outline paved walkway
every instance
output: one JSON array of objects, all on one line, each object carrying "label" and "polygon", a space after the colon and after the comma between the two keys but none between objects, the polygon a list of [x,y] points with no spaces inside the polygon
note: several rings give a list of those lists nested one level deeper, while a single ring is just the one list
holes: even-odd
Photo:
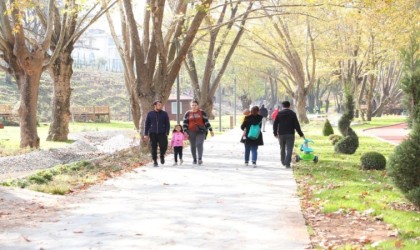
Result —
[{"label": "paved walkway", "polygon": [[290,250],[307,248],[310,242],[296,192],[296,184],[291,170],[280,167],[279,160],[279,146],[269,129],[264,134],[265,146],[259,148],[258,168],[245,167],[243,163],[243,144],[239,143],[241,131],[237,129],[209,139],[205,143],[204,166],[192,166],[189,148],[185,149],[184,166],[172,166],[172,155],[168,156],[166,165],[154,169],[150,164],[137,170],[89,189],[83,196],[82,201],[70,205],[55,222],[44,222],[32,228],[18,228],[5,232],[0,229],[0,249],[160,249],[241,250],[245,249]]},{"label": "paved walkway", "polygon": [[390,143],[394,145],[397,145],[407,138],[410,131],[408,127],[407,123],[398,123],[400,124],[396,124],[387,126],[371,128],[364,130],[365,133],[369,135]]}]

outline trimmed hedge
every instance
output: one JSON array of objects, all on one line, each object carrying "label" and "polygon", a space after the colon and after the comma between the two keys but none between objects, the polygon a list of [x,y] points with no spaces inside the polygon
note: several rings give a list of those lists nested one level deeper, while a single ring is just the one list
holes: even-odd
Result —
[{"label": "trimmed hedge", "polygon": [[375,152],[367,152],[362,155],[360,159],[361,161],[361,168],[365,170],[384,170],[386,167],[386,158],[381,153]]},{"label": "trimmed hedge", "polygon": [[324,136],[328,136],[334,134],[334,131],[331,124],[327,118],[324,124],[323,130],[323,134]]},{"label": "trimmed hedge", "polygon": [[420,142],[420,133],[415,133],[417,134],[411,136],[406,140],[396,147],[394,152],[389,158],[388,173],[397,187],[402,191],[408,200],[418,207],[420,207],[420,166],[419,162]]}]

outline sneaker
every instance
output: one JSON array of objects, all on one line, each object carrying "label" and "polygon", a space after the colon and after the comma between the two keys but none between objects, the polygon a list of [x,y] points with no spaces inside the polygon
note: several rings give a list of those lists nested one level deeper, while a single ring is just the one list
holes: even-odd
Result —
[{"label": "sneaker", "polygon": [[290,165],[286,165],[285,168],[290,169],[292,167]]},{"label": "sneaker", "polygon": [[177,166],[177,162],[175,162],[174,161],[173,166]]},{"label": "sneaker", "polygon": [[248,162],[245,162],[245,166],[248,166]]},{"label": "sneaker", "polygon": [[158,167],[158,163],[156,162],[154,162],[153,165],[153,167]]},{"label": "sneaker", "polygon": [[201,165],[203,164],[203,161],[202,160],[198,160],[198,164]]},{"label": "sneaker", "polygon": [[197,161],[195,160],[193,160],[192,164],[196,165],[197,163]]},{"label": "sneaker", "polygon": [[178,165],[182,165],[183,164],[183,160],[181,158],[180,160],[180,164]]},{"label": "sneaker", "polygon": [[252,162],[253,169],[254,168],[256,168],[257,167],[256,162]]},{"label": "sneaker", "polygon": [[161,156],[160,161],[162,165],[163,163],[164,165],[165,161],[164,157]]}]

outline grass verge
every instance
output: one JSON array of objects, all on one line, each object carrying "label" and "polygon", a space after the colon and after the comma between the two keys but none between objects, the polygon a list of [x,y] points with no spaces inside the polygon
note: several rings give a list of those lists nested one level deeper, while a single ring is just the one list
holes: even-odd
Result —
[{"label": "grass verge", "polygon": [[[298,184],[300,196],[302,197],[302,206],[305,211],[314,210],[328,216],[339,213],[345,216],[368,213],[370,219],[383,221],[390,226],[392,230],[397,231],[396,238],[379,242],[372,242],[368,241],[353,243],[351,245],[338,243],[328,246],[334,249],[420,249],[420,212],[407,201],[399,190],[395,187],[385,171],[363,171],[360,167],[360,158],[363,153],[371,151],[376,151],[387,157],[393,152],[394,146],[363,134],[361,130],[371,127],[389,125],[395,123],[404,122],[404,118],[394,117],[386,117],[382,118],[376,118],[371,122],[353,126],[359,137],[360,145],[355,154],[351,155],[338,154],[334,152],[334,148],[327,137],[322,136],[322,130],[323,122],[313,123],[304,127],[305,136],[315,141],[312,146],[319,157],[319,161],[316,165],[312,162],[302,161],[294,165],[294,174]],[[297,138],[296,147],[302,142]],[[326,248],[318,244],[317,248]],[[339,133],[335,126],[335,134]],[[312,225],[311,230],[316,230]]]}]

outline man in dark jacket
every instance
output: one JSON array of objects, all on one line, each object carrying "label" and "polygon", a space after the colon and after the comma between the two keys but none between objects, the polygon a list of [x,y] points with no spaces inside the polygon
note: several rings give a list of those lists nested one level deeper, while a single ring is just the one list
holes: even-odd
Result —
[{"label": "man in dark jacket", "polygon": [[160,160],[161,164],[165,163],[164,157],[167,149],[168,143],[168,137],[170,129],[170,123],[168,113],[162,110],[162,101],[156,101],[152,104],[154,105],[154,110],[149,112],[146,118],[144,130],[144,139],[150,139],[151,146],[151,150],[152,158],[154,163],[154,167],[158,167],[157,158],[157,150],[158,144],[160,149]]},{"label": "man in dark jacket", "polygon": [[259,116],[260,114],[263,118],[262,123],[262,129],[264,133],[265,131],[265,127],[267,120],[268,115],[268,111],[265,107],[264,104],[262,104],[260,109],[259,112]]},{"label": "man in dark jacket", "polygon": [[273,128],[274,136],[278,138],[280,144],[281,158],[281,164],[287,168],[290,168],[291,159],[292,155],[295,138],[295,130],[300,136],[304,138],[304,134],[301,130],[300,125],[295,112],[290,109],[290,102],[285,100],[282,104],[283,109],[278,113],[275,119],[273,124]]}]

